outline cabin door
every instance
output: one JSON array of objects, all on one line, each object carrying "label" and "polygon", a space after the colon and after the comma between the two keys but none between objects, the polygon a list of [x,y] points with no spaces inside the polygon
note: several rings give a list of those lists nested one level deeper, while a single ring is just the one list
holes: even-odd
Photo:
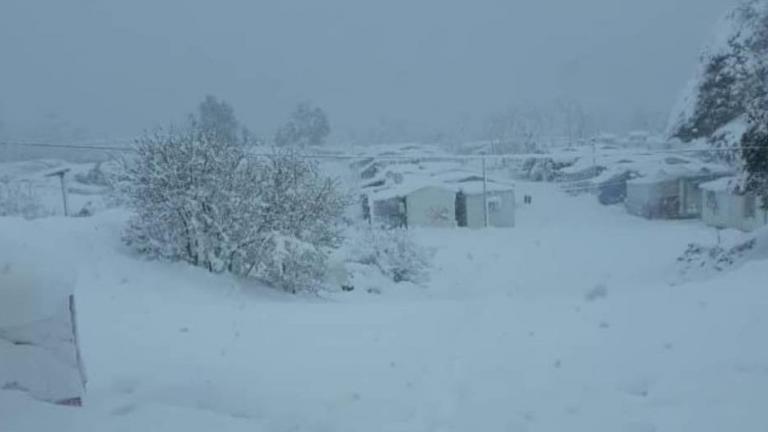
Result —
[{"label": "cabin door", "polygon": [[467,202],[466,195],[461,190],[456,194],[455,205],[455,216],[458,227],[468,227],[467,212]]}]

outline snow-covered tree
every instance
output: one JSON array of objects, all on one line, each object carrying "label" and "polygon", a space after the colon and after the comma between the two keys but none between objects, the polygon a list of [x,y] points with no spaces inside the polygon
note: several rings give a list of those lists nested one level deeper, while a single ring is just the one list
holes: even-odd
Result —
[{"label": "snow-covered tree", "polygon": [[690,84],[672,120],[671,135],[686,141],[703,137],[716,148],[716,156],[737,166],[743,171],[742,190],[757,193],[768,199],[768,94],[768,0],[743,0],[724,20],[715,41],[702,57],[701,71]]},{"label": "snow-covered tree", "polygon": [[521,153],[531,153],[537,151],[543,126],[541,116],[537,110],[530,107],[526,109],[511,108],[495,113],[487,119],[484,134],[484,138],[491,141],[493,152],[498,154]]},{"label": "snow-covered tree", "polygon": [[563,135],[568,139],[568,145],[574,145],[580,140],[586,138],[589,133],[589,118],[584,107],[578,100],[567,98],[559,98],[555,103],[555,113],[561,125]]},{"label": "snow-covered tree", "polygon": [[428,250],[415,242],[407,229],[398,228],[388,229],[380,227],[371,226],[363,228],[354,236],[350,252],[353,261],[377,267],[383,274],[395,282],[404,282],[421,283],[426,281],[430,264],[430,255]]},{"label": "snow-covered tree", "polygon": [[[670,125],[670,135],[685,141],[702,138],[707,140],[717,147],[732,148],[737,145],[743,130],[747,108],[755,96],[766,70],[763,60],[768,53],[768,0],[745,0],[726,16],[718,30],[715,40],[702,56],[700,70],[687,87],[673,113]],[[734,153],[719,151],[731,160]]]},{"label": "snow-covered tree", "polygon": [[325,112],[320,108],[305,102],[298,105],[291,115],[287,123],[278,130],[275,137],[275,144],[281,147],[291,146],[302,147],[322,145],[327,137],[330,133],[330,126],[328,118]]},{"label": "snow-covered tree", "polygon": [[745,191],[754,193],[761,197],[763,207],[768,211],[768,100],[764,97],[752,102],[748,111],[749,127],[742,137],[741,144],[741,157],[744,174],[743,183]]},{"label": "snow-covered tree", "polygon": [[209,135],[218,137],[223,140],[232,141],[242,140],[248,141],[250,137],[248,130],[242,126],[236,117],[232,106],[226,101],[217,99],[215,96],[207,95],[199,105],[197,117],[192,120],[197,121],[201,130],[205,131]]},{"label": "snow-covered tree", "polygon": [[123,160],[119,185],[134,213],[124,237],[126,242],[140,252],[150,257],[187,262],[214,272],[231,272],[239,275],[257,277],[290,291],[315,288],[325,268],[326,250],[338,244],[340,219],[345,203],[334,182],[321,174],[315,164],[296,153],[279,151],[264,160],[249,156],[242,142],[226,139],[195,121],[185,128],[148,134],[136,142],[136,154]]}]

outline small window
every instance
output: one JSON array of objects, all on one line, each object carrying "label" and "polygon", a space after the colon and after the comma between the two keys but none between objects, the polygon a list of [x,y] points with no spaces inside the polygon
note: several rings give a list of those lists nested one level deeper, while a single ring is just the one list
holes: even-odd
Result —
[{"label": "small window", "polygon": [[745,195],[744,208],[744,217],[749,218],[756,218],[756,199],[755,195]]}]

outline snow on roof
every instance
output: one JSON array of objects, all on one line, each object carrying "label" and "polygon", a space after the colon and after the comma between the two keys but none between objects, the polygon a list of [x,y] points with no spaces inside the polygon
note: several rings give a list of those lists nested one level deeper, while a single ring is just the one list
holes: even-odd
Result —
[{"label": "snow on roof", "polygon": [[717,192],[722,191],[728,191],[734,186],[736,181],[735,177],[722,177],[722,178],[712,181],[701,184],[700,188],[704,190]]},{"label": "snow on roof", "polygon": [[[482,177],[475,173],[469,171],[459,170],[451,170],[451,171],[432,173],[421,173],[404,176],[402,182],[397,184],[384,186],[373,190],[369,195],[374,200],[384,200],[393,198],[406,196],[416,191],[427,187],[431,187],[443,189],[447,191],[457,192],[460,190],[467,194],[471,194],[482,193],[483,189]],[[514,185],[509,184],[489,179],[487,182],[486,187],[489,192],[497,192],[514,190]]]},{"label": "snow on roof", "polygon": [[687,166],[679,165],[675,166],[668,166],[659,170],[654,173],[635,179],[629,181],[636,184],[647,184],[686,178],[693,178],[707,176],[725,175],[728,172],[724,170],[715,170],[704,167],[697,169],[688,168]]},{"label": "snow on roof", "polygon": [[445,185],[445,183],[433,177],[411,176],[399,184],[392,185],[381,187],[368,194],[370,198],[375,201],[384,200],[406,196],[418,190],[429,187],[441,188],[447,190],[451,189]]},{"label": "snow on roof", "polygon": [[[634,173],[638,177],[642,177],[646,180],[634,180],[641,182],[651,182],[662,181],[680,177],[693,177],[713,174],[718,175],[726,175],[731,173],[730,169],[723,165],[705,162],[694,156],[698,147],[687,146],[683,149],[664,151],[629,149],[601,149],[593,154],[591,148],[578,148],[579,153],[575,156],[577,160],[574,164],[558,171],[564,174],[576,174],[585,172],[597,165],[605,169],[591,180],[595,185],[628,172]],[[701,147],[702,151],[710,150],[711,146]]]},{"label": "snow on roof", "polygon": [[[482,180],[478,181],[474,181],[450,183],[450,185],[466,194],[471,195],[478,194],[482,194],[484,189]],[[501,192],[514,191],[514,185],[493,181],[486,181],[486,190],[489,192]]]}]

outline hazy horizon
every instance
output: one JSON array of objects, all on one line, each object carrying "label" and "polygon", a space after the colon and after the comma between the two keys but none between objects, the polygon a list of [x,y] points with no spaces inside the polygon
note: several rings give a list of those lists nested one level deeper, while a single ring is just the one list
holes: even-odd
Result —
[{"label": "hazy horizon", "polygon": [[232,103],[240,120],[258,134],[269,135],[297,102],[308,100],[326,109],[337,136],[373,128],[382,121],[408,123],[418,130],[454,131],[463,123],[477,123],[492,112],[509,106],[546,105],[559,98],[581,102],[600,129],[621,131],[631,127],[633,113],[666,114],[695,69],[697,58],[718,20],[735,1],[729,0],[648,0],[643,2],[608,0],[484,0],[458,3],[434,0],[373,2],[338,0],[259,1],[231,0],[213,3],[139,0],[128,2],[85,0],[62,2],[51,0],[5,0],[0,7],[0,46],[4,66],[0,71],[0,123],[6,134],[32,136],[47,122],[67,123],[69,128],[81,128],[84,136],[131,136],[147,128],[176,121],[192,110],[205,94],[213,94]]}]

